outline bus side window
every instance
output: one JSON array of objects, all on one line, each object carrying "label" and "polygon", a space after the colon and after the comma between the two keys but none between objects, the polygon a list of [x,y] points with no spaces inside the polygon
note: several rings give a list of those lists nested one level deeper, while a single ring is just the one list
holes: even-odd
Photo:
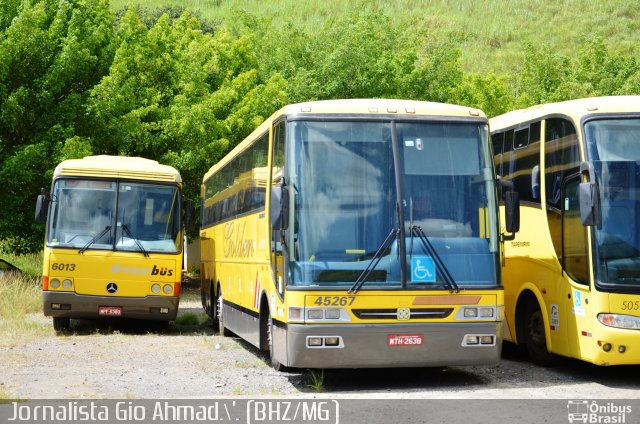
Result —
[{"label": "bus side window", "polygon": [[[578,140],[575,128],[569,120],[561,118],[550,118],[545,121],[545,161],[546,207],[549,229],[556,254],[561,264],[563,264],[563,237],[561,214],[564,200],[562,191],[566,179],[579,171],[580,160]],[[586,232],[573,233],[573,245],[586,244],[586,240],[577,240],[586,237]]]}]

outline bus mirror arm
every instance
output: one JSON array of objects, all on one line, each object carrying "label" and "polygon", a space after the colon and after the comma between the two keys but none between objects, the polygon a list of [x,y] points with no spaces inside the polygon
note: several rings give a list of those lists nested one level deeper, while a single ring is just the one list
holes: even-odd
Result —
[{"label": "bus mirror arm", "polygon": [[43,188],[40,195],[38,195],[36,203],[35,216],[35,222],[42,222],[46,220],[47,212],[50,199],[49,193],[46,192],[44,188]]},{"label": "bus mirror arm", "polygon": [[582,162],[580,168],[582,179],[579,185],[579,200],[581,220],[584,226],[600,226],[599,200],[595,178],[595,171],[592,163],[588,162]]},{"label": "bus mirror arm", "polygon": [[505,203],[505,227],[508,234],[503,235],[503,240],[507,241],[515,239],[515,233],[519,232],[520,224],[520,207],[518,194],[514,189],[513,181],[505,181],[501,180],[500,185],[503,190],[506,189],[504,193]]}]

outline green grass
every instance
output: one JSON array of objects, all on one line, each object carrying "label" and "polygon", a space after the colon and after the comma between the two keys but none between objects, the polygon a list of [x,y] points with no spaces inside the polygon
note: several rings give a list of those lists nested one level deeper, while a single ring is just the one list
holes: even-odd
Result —
[{"label": "green grass", "polygon": [[388,1],[378,0],[326,0],[322,2],[303,2],[291,0],[246,0],[240,1],[220,0],[110,0],[114,11],[129,5],[141,5],[150,9],[180,5],[216,25],[232,21],[236,11],[244,11],[259,17],[269,17],[277,25],[290,23],[305,30],[311,35],[327,21],[351,11],[367,12],[373,10],[381,10],[397,25],[409,34],[416,34],[416,48],[421,49],[420,43],[429,38],[437,40],[453,36],[462,52],[462,63],[465,70],[471,72],[492,71],[501,74],[511,74],[518,71],[523,58],[522,46],[524,42],[546,43],[564,55],[573,55],[578,44],[586,37],[600,36],[611,51],[640,58],[640,10],[634,0],[614,0],[605,2],[585,0],[543,1],[517,0],[455,0],[425,1],[403,0]]},{"label": "green grass", "polygon": [[321,392],[325,389],[325,385],[324,370],[311,370],[308,375],[309,381],[308,387],[312,388],[315,392]]},{"label": "green grass", "polygon": [[39,279],[31,277],[20,277],[3,275],[5,276],[0,276],[0,319],[9,321],[12,320],[22,319],[29,313],[34,313],[41,310],[41,288]]},{"label": "green grass", "polygon": [[31,254],[21,255],[17,255],[10,253],[0,252],[0,258],[1,258],[15,266],[21,270],[26,277],[39,278],[42,274],[43,256],[42,252]]},{"label": "green grass", "polygon": [[179,325],[192,326],[201,324],[200,323],[200,319],[198,315],[194,313],[184,313],[176,318],[175,323]]},{"label": "green grass", "polygon": [[0,276],[0,346],[15,346],[45,336],[50,336],[54,333],[50,322],[35,319],[28,315],[41,313],[42,309],[40,272],[42,264],[42,254],[37,254],[20,256],[3,254],[3,258],[23,270],[24,276],[8,275]]}]

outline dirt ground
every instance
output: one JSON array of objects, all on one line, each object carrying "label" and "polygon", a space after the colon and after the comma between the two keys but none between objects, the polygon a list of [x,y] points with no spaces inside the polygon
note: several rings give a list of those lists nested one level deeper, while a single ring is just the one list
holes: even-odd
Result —
[{"label": "dirt ground", "polygon": [[[43,337],[27,342],[0,347],[0,394],[5,398],[37,399],[42,398],[194,398],[239,397],[307,397],[328,396],[338,398],[399,398],[536,399],[577,398],[600,399],[640,399],[640,383],[637,378],[640,367],[599,367],[573,360],[562,360],[558,367],[546,369],[531,364],[522,351],[506,344],[501,364],[493,367],[454,367],[438,369],[395,369],[327,370],[322,374],[306,371],[281,373],[269,368],[266,356],[240,339],[220,337],[210,324],[161,326],[131,321],[85,321],[73,320],[70,334]],[[191,290],[182,298],[180,314],[191,313],[204,317],[196,290]],[[46,325],[50,319],[35,313],[27,318]]]}]

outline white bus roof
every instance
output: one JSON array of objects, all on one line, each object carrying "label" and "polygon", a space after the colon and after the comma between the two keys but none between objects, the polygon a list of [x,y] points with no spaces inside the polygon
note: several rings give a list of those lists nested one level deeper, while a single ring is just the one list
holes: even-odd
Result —
[{"label": "white bus roof", "polygon": [[532,106],[528,108],[516,110],[500,115],[490,119],[490,130],[493,132],[512,127],[516,127],[520,124],[541,119],[547,116],[558,115],[564,115],[572,118],[574,122],[579,123],[582,117],[588,115],[625,113],[640,112],[640,96],[607,96],[605,97],[597,97],[578,99],[554,103],[550,103]]},{"label": "white bus roof", "polygon": [[98,155],[96,156],[90,156],[80,159],[72,159],[63,161],[55,168],[54,177],[67,176],[97,177],[104,178],[123,178],[143,180],[175,182],[181,182],[181,178],[179,172],[174,168],[170,166],[159,164],[157,161],[138,157],[112,156],[106,155]]},{"label": "white bus roof", "polygon": [[484,112],[475,108],[436,102],[390,99],[341,99],[337,100],[325,100],[306,102],[287,105],[278,110],[267,119],[229,153],[209,170],[203,178],[203,182],[230,160],[246,149],[257,137],[267,132],[272,123],[281,116],[293,116],[297,117],[325,115],[334,115],[384,117],[412,118],[418,116],[427,117],[458,118],[462,119],[467,118],[486,119]]}]

